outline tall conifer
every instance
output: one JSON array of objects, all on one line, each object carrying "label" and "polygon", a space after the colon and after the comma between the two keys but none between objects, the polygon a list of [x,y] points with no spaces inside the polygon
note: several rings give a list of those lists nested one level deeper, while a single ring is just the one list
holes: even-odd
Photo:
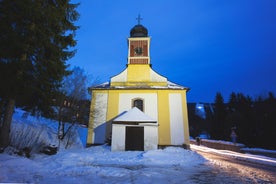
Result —
[{"label": "tall conifer", "polygon": [[1,87],[0,94],[0,99],[3,108],[0,129],[0,147],[5,148],[9,142],[9,134],[12,115],[17,101],[21,105],[36,112],[45,113],[50,112],[51,101],[57,93],[62,81],[63,77],[69,74],[67,67],[66,61],[73,56],[75,52],[72,48],[76,45],[75,37],[75,31],[79,28],[73,24],[78,19],[79,15],[76,10],[77,4],[73,4],[68,0],[2,0],[0,3],[0,83]]},{"label": "tall conifer", "polygon": [[213,138],[218,139],[225,139],[224,134],[224,126],[226,114],[226,110],[223,97],[221,93],[218,92],[216,95],[215,100],[214,116],[214,120],[212,124],[212,130],[211,134]]}]

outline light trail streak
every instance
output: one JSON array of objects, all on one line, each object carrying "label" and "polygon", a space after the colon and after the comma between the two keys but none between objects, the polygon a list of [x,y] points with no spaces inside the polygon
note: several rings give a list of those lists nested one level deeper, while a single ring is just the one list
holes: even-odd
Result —
[{"label": "light trail streak", "polygon": [[256,155],[246,154],[239,153],[227,150],[218,150],[202,146],[199,146],[191,144],[191,146],[190,144],[192,150],[196,150],[208,153],[213,153],[228,156],[230,156],[241,160],[257,162],[258,163],[268,164],[274,166],[276,166],[276,159],[268,157]]}]

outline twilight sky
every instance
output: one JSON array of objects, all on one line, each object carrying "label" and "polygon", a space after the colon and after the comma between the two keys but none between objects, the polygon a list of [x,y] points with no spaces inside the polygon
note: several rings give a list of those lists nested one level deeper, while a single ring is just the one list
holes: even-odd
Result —
[{"label": "twilight sky", "polygon": [[143,19],[140,23],[147,28],[151,39],[151,63],[153,69],[173,82],[191,88],[187,95],[188,102],[214,102],[216,92],[221,92],[226,103],[231,92],[241,92],[254,98],[260,95],[264,95],[271,90],[276,97],[276,0],[200,0],[196,1],[188,0],[140,0],[136,1],[118,0],[73,0],[81,3],[78,9],[81,16],[77,23],[80,27],[76,37],[78,41],[76,56],[69,61],[70,66],[78,66],[82,68],[89,74],[103,82],[107,81],[113,76],[125,69],[127,62],[127,40],[131,28],[137,24],[136,17],[140,14]]}]

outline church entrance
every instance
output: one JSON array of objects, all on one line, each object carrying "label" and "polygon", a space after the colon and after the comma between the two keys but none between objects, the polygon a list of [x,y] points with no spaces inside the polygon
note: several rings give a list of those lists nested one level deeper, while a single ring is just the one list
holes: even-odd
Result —
[{"label": "church entrance", "polygon": [[126,129],[125,149],[127,151],[144,151],[144,127],[131,127],[127,126]]}]

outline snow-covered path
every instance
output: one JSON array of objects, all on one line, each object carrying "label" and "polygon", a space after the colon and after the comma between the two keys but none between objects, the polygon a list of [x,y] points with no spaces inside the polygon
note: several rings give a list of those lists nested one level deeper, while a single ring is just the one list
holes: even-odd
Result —
[{"label": "snow-covered path", "polygon": [[[269,184],[276,183],[276,159],[262,156],[247,154],[243,154],[225,150],[218,150],[209,148],[202,146],[191,145],[192,150],[196,151],[209,161],[209,165],[212,167],[214,172],[217,172],[218,177],[216,179],[220,178],[221,183],[233,181],[235,180],[240,183],[267,183]],[[202,173],[206,177],[207,177],[206,173]]]},{"label": "snow-covered path", "polygon": [[191,149],[195,151],[199,151],[203,152],[216,154],[221,155],[223,155],[229,157],[235,158],[239,160],[250,161],[256,163],[264,164],[274,166],[276,167],[276,158],[273,158],[264,156],[248,154],[239,153],[227,150],[219,150],[210,148],[203,146],[199,146],[191,144]]}]

